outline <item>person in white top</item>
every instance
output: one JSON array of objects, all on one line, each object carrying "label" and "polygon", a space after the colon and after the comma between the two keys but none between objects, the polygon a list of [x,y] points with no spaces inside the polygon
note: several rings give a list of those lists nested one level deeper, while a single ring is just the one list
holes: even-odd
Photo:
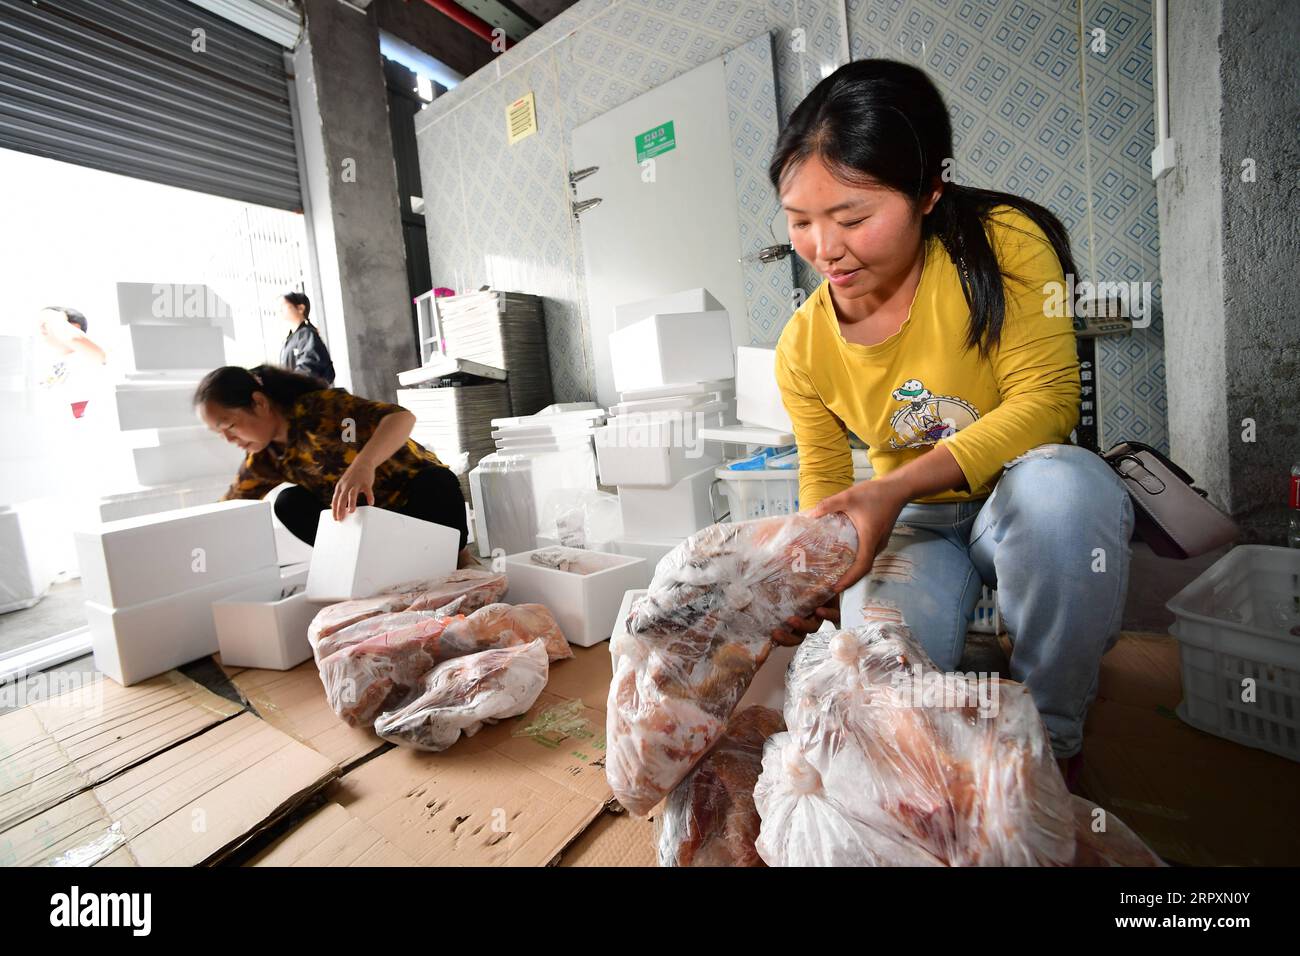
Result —
[{"label": "person in white top", "polygon": [[108,360],[105,350],[87,335],[88,323],[84,315],[75,309],[63,307],[47,307],[38,314],[38,340],[44,347],[45,356],[38,369],[36,387],[66,396],[72,417],[81,418],[89,401],[91,386],[88,380],[96,379]]}]

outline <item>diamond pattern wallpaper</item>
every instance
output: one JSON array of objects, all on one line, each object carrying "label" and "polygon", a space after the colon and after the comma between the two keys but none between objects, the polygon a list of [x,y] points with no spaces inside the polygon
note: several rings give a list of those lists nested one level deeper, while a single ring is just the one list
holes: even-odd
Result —
[{"label": "diamond pattern wallpaper", "polygon": [[[778,207],[765,175],[778,128],[815,84],[848,58],[887,57],[917,64],[929,72],[951,107],[957,182],[1021,194],[1050,208],[1068,227],[1082,280],[1151,283],[1150,326],[1097,342],[1100,442],[1134,439],[1168,450],[1155,188],[1148,171],[1154,137],[1150,4],[1130,0],[581,0],[525,41],[433,103],[416,118],[434,283],[464,290],[486,284],[544,295],[556,400],[588,399],[592,390],[580,243],[569,210],[569,133],[573,127],[715,57],[724,57],[742,254],[772,244]],[[774,342],[792,309],[792,288],[812,292],[820,277],[798,259],[746,266],[745,285],[752,341]],[[504,106],[530,89],[536,96],[539,132],[510,147],[505,141]]]}]

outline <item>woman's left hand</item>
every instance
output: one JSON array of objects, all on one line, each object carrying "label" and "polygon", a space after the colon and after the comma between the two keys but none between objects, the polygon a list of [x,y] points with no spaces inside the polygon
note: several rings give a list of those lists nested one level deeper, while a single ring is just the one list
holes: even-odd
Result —
[{"label": "woman's left hand", "polygon": [[336,521],[341,520],[361,503],[361,496],[365,497],[365,504],[374,505],[373,488],[376,470],[363,455],[358,454],[340,477],[335,489],[331,506],[333,516]]}]

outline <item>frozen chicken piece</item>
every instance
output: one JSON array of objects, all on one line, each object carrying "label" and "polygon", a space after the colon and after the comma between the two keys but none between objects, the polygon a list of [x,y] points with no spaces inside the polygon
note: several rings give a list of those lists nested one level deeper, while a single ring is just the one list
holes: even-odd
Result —
[{"label": "frozen chicken piece", "polygon": [[[401,585],[373,597],[336,603],[322,609],[314,618],[309,628],[309,639],[314,649],[323,638],[365,619],[390,612],[407,611],[435,611],[455,601],[459,601],[457,613],[467,614],[483,606],[499,601],[507,589],[506,575],[467,567],[432,580]],[[322,655],[317,654],[316,659],[320,662]]]},{"label": "frozen chicken piece", "polygon": [[720,736],[729,716],[773,646],[770,635],[792,616],[807,616],[833,596],[833,588],[856,556],[856,532],[847,518],[837,513],[816,519],[801,514],[707,527],[685,541],[660,561],[647,594],[634,603],[623,633],[610,643],[614,671],[607,708],[607,777],[617,798],[631,813],[646,814],[673,789]]},{"label": "frozen chicken piece", "polygon": [[754,848],[760,822],[752,794],[761,769],[763,749],[767,739],[784,728],[781,713],[768,707],[750,706],[730,717],[721,739],[670,794],[657,821],[659,866],[729,866],[758,867],[765,866]]},{"label": "frozen chicken piece", "polygon": [[417,695],[401,708],[381,714],[375,722],[375,730],[383,739],[429,751],[442,751],[454,744],[461,734],[472,737],[483,725],[524,713],[534,704],[546,683],[549,665],[545,641],[539,638],[526,644],[484,651],[453,659],[437,666],[424,677]]},{"label": "frozen chicken piece", "polygon": [[983,683],[937,670],[905,626],[878,623],[840,632],[796,655],[787,680],[786,733],[773,736],[766,749],[754,799],[762,821],[756,849],[768,865],[989,865],[1069,865],[1075,857],[1074,814],[1044,728],[1026,688],[1013,682],[993,679]]}]

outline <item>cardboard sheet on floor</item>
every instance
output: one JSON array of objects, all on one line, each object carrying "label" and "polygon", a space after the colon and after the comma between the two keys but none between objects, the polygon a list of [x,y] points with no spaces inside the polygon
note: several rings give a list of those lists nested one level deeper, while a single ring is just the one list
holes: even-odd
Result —
[{"label": "cardboard sheet on floor", "polygon": [[25,820],[197,733],[239,713],[242,707],[211,692],[174,670],[127,688],[95,672],[86,684],[0,717],[0,832]]},{"label": "cardboard sheet on floor", "polygon": [[1178,719],[1175,710],[1182,696],[1177,642],[1169,636],[1127,633],[1103,659],[1097,697],[1085,727],[1083,785],[1086,795],[1121,818],[1163,858],[1178,864],[1234,866],[1293,865],[1300,857],[1300,832],[1295,825],[1295,795],[1300,789],[1300,764],[1196,730]]},{"label": "cardboard sheet on floor", "polygon": [[563,867],[654,867],[658,866],[654,819],[640,818],[628,813],[606,810],[563,852],[559,865]]},{"label": "cardboard sheet on floor", "polygon": [[279,866],[290,867],[415,866],[415,862],[409,855],[388,841],[383,836],[336,804],[329,803],[308,817],[300,824],[250,860],[248,866]]},{"label": "cardboard sheet on floor", "polygon": [[232,682],[242,696],[264,720],[330,759],[344,769],[359,759],[388,745],[369,728],[351,727],[335,715],[327,702],[316,664],[312,661],[307,661],[288,671],[243,669],[232,677]]},{"label": "cardboard sheet on floor", "polygon": [[343,808],[412,856],[419,865],[549,865],[597,817],[612,798],[604,772],[605,701],[610,674],[608,648],[576,649],[574,659],[553,664],[547,689],[527,714],[484,729],[471,738],[463,738],[443,753],[428,753],[401,746],[381,755],[342,776],[330,794]]},{"label": "cardboard sheet on floor", "polygon": [[106,782],[0,832],[0,865],[103,865],[182,866],[216,862],[293,809],[333,778],[338,770],[331,761],[254,716],[245,712],[129,769]]}]

